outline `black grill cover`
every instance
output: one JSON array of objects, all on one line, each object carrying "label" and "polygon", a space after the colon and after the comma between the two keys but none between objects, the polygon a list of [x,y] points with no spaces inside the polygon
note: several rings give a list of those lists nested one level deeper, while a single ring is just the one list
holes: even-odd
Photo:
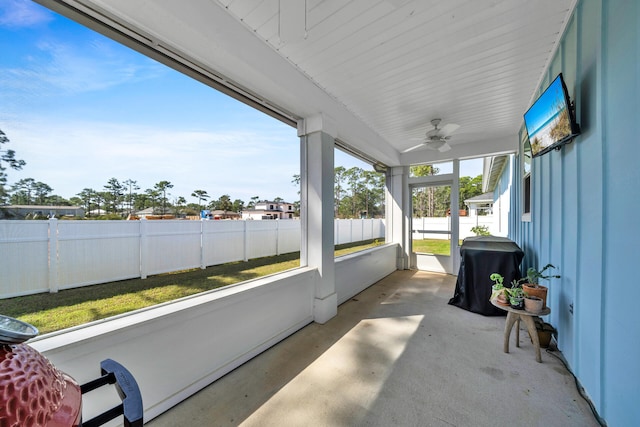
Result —
[{"label": "black grill cover", "polygon": [[454,295],[448,303],[472,312],[488,316],[506,315],[505,311],[493,306],[489,301],[492,292],[491,287],[493,283],[490,279],[490,275],[495,272],[502,274],[504,278],[504,285],[508,287],[513,279],[519,279],[521,275],[519,266],[524,256],[523,252],[516,243],[506,238],[494,236],[467,237],[460,248],[461,262]]}]

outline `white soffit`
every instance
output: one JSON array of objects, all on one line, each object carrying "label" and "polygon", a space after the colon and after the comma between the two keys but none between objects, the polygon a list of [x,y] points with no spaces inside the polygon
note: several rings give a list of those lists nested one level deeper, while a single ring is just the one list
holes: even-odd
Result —
[{"label": "white soffit", "polygon": [[[265,102],[299,118],[324,114],[335,120],[339,140],[388,165],[395,165],[487,155],[516,150],[522,118],[550,60],[577,0],[252,0],[190,0],[185,2],[172,0],[37,0],[49,7],[63,3],[83,10],[95,19],[110,19],[125,28],[145,35],[149,46],[177,53]],[[424,149],[401,155],[430,129],[429,121],[435,118],[460,125],[449,142],[452,149],[445,153]]]}]

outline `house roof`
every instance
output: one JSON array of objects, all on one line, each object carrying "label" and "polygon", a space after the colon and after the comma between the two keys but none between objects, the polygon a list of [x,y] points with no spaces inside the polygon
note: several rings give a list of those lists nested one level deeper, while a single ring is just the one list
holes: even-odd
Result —
[{"label": "house roof", "polygon": [[499,156],[491,156],[484,159],[483,170],[483,180],[482,187],[483,191],[494,191],[505,167],[507,166],[508,155],[501,155]]},{"label": "house roof", "polygon": [[290,205],[294,204],[289,202],[283,201],[278,202],[274,201],[262,200],[263,201],[259,201],[255,204],[272,204],[287,205],[292,204]]},{"label": "house roof", "polygon": [[466,204],[475,203],[493,203],[494,201],[494,196],[493,192],[487,192],[489,193],[484,193],[480,195],[469,198],[464,200],[465,205]]},{"label": "house roof", "polygon": [[142,210],[137,211],[136,214],[137,215],[150,215],[154,214],[155,209],[153,207],[149,207]]}]

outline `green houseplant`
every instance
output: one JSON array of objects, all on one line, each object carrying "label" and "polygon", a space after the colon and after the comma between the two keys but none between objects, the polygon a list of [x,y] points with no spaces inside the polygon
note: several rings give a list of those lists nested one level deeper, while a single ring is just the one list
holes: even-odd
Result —
[{"label": "green houseplant", "polygon": [[505,305],[509,305],[508,298],[507,288],[505,288],[503,283],[504,277],[498,273],[492,273],[490,276],[490,280],[494,281],[494,284],[492,286],[492,293],[490,299],[492,300],[496,300],[498,304]]},{"label": "green houseplant", "polygon": [[517,309],[524,309],[524,300],[525,294],[520,282],[520,281],[513,279],[511,288],[507,288],[507,292],[509,295],[509,302],[511,307]]},{"label": "green houseplant", "polygon": [[547,270],[556,268],[555,266],[549,263],[539,270],[534,267],[529,267],[527,270],[526,275],[517,282],[522,283],[522,287],[525,293],[529,296],[539,297],[543,302],[543,308],[546,308],[546,304],[548,288],[539,284],[540,279],[547,280],[553,278],[559,278],[562,276],[555,274],[544,274]]}]

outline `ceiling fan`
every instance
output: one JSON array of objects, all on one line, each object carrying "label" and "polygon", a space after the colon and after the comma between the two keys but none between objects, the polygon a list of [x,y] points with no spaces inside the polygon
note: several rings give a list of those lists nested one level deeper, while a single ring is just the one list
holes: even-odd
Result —
[{"label": "ceiling fan", "polygon": [[450,123],[445,125],[441,128],[438,127],[442,120],[440,119],[432,119],[431,122],[433,128],[427,132],[424,138],[419,138],[422,142],[415,146],[409,148],[402,151],[402,153],[406,153],[422,147],[433,150],[437,150],[441,152],[445,152],[451,149],[451,148],[447,141],[450,139],[452,134],[460,127],[458,124]]}]

